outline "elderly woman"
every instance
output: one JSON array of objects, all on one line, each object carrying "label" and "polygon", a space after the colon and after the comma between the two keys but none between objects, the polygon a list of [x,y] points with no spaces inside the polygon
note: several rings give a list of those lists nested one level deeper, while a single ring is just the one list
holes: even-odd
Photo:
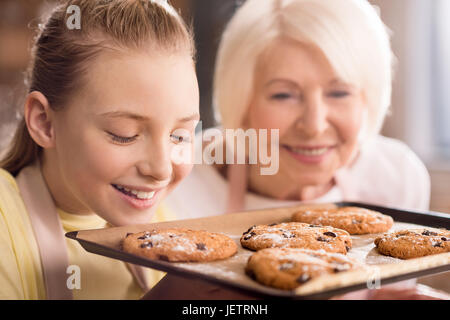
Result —
[{"label": "elderly woman", "polygon": [[[198,217],[221,214],[226,212],[284,206],[306,201],[317,202],[358,201],[414,209],[427,209],[429,204],[430,186],[428,173],[419,159],[405,144],[378,134],[390,105],[393,56],[387,31],[374,8],[364,0],[247,0],[233,17],[224,32],[217,56],[214,91],[215,103],[220,115],[223,129],[279,129],[279,167],[275,174],[261,175],[262,163],[239,165],[228,164],[196,165],[192,173],[168,199],[167,203],[173,210],[189,217]],[[160,290],[167,289],[170,277],[160,284]],[[267,139],[267,148],[271,149],[273,141]],[[409,297],[419,293],[412,290]]]},{"label": "elderly woman", "polygon": [[297,201],[357,201],[415,209],[427,209],[429,204],[430,184],[426,168],[411,150],[401,142],[381,136],[379,132],[390,105],[393,57],[386,29],[373,7],[367,1],[349,0],[330,1],[314,0],[249,0],[239,9],[226,28],[218,52],[215,76],[214,94],[216,107],[220,113],[223,129],[279,129],[279,170],[273,175],[260,175],[262,163],[250,165],[197,165],[193,172],[168,200],[168,204],[175,210],[192,217],[219,214],[236,210],[265,208],[291,204]]}]

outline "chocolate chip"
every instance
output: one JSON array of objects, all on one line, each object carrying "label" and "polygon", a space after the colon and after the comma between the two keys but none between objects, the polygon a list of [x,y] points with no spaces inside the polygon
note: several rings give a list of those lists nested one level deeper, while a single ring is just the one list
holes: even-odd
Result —
[{"label": "chocolate chip", "polygon": [[153,246],[152,242],[145,242],[141,244],[140,247],[143,248],[152,248]]},{"label": "chocolate chip", "polygon": [[296,281],[296,282],[301,284],[305,283],[311,279],[309,275],[305,274],[303,274],[297,278]]},{"label": "chocolate chip", "polygon": [[325,242],[329,242],[329,240],[323,237],[319,236],[317,239],[318,241]]},{"label": "chocolate chip", "polygon": [[422,232],[422,235],[429,236],[436,236],[439,235],[435,232],[429,231],[430,230],[426,230]]},{"label": "chocolate chip", "polygon": [[433,247],[442,247],[442,242],[435,242],[434,244],[433,242]]},{"label": "chocolate chip", "polygon": [[165,255],[159,255],[159,259],[165,261],[169,261],[169,258]]},{"label": "chocolate chip", "polygon": [[324,232],[323,234],[334,238],[337,237],[337,234],[333,232]]},{"label": "chocolate chip", "polygon": [[245,232],[242,234],[247,234],[255,227],[257,226],[255,225],[254,225],[251,227]]},{"label": "chocolate chip", "polygon": [[198,250],[206,250],[206,245],[203,243],[196,243],[196,246]]},{"label": "chocolate chip", "polygon": [[351,248],[347,246],[345,248],[347,252],[349,252]]},{"label": "chocolate chip", "polygon": [[255,232],[251,232],[251,233],[245,235],[244,240],[248,240],[253,236],[257,234]]},{"label": "chocolate chip", "polygon": [[294,238],[295,236],[295,234],[289,233],[283,233],[283,237],[286,238]]},{"label": "chocolate chip", "polygon": [[441,240],[445,241],[449,241],[449,238],[443,237],[441,237]]},{"label": "chocolate chip", "polygon": [[150,238],[151,237],[150,233],[146,233],[142,236],[137,238],[140,240],[145,240]]}]

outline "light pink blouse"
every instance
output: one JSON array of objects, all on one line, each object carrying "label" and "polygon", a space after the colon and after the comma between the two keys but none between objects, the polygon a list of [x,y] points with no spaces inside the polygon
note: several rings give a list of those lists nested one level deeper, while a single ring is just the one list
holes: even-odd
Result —
[{"label": "light pink blouse", "polygon": [[[364,145],[351,166],[339,170],[335,177],[336,185],[328,193],[313,202],[321,202],[355,201],[386,206],[417,210],[425,210],[429,209],[430,191],[430,180],[429,175],[424,165],[408,146],[401,142],[387,137],[378,136],[369,144]],[[243,201],[243,210],[249,210],[287,206],[300,203],[295,201],[284,201],[265,197],[249,192],[239,192],[239,185],[230,185],[217,171],[212,165],[201,164],[195,166],[192,172],[166,199],[167,207],[185,218],[194,218],[222,214],[229,211],[230,193],[242,193]]]}]

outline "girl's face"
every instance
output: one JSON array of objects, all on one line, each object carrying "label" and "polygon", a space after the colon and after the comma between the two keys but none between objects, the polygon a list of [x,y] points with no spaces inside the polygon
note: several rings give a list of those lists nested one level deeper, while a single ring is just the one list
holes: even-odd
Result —
[{"label": "girl's face", "polygon": [[324,185],[330,183],[337,169],[343,166],[350,161],[358,146],[358,136],[366,107],[361,90],[351,84],[343,82],[336,74],[326,58],[318,48],[288,40],[278,40],[265,51],[258,62],[254,79],[254,91],[246,121],[249,128],[279,129],[280,142],[279,157],[280,155],[279,172],[273,177],[266,177],[272,180],[262,192],[272,194],[280,191],[279,197],[291,197],[298,187]]},{"label": "girl's face", "polygon": [[[192,140],[195,127],[199,119],[199,101],[197,81],[192,60],[188,54],[154,54],[133,52],[128,54],[104,53],[90,65],[87,76],[88,82],[72,96],[63,110],[54,113],[55,118],[54,125],[56,146],[54,150],[56,162],[53,172],[57,175],[60,183],[57,193],[57,204],[70,212],[88,213],[95,212],[113,225],[148,223],[157,205],[191,170],[191,165],[175,165],[171,160],[171,153],[174,146],[192,148]],[[176,129],[191,133],[188,135],[178,136]]]}]

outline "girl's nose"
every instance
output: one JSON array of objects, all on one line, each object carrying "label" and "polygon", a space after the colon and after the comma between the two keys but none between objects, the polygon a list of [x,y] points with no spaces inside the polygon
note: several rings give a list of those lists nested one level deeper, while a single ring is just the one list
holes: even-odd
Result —
[{"label": "girl's nose", "polygon": [[162,143],[157,144],[159,145],[153,145],[148,148],[142,160],[137,165],[139,173],[147,177],[151,177],[153,180],[161,182],[162,181],[167,181],[171,179],[173,170],[171,161],[170,156],[170,150],[169,146]]},{"label": "girl's nose", "polygon": [[328,126],[328,111],[327,106],[323,100],[322,96],[319,92],[315,92],[305,97],[302,107],[301,105],[302,110],[300,114],[299,118],[297,122],[297,128],[309,137],[318,136],[326,130]]}]

